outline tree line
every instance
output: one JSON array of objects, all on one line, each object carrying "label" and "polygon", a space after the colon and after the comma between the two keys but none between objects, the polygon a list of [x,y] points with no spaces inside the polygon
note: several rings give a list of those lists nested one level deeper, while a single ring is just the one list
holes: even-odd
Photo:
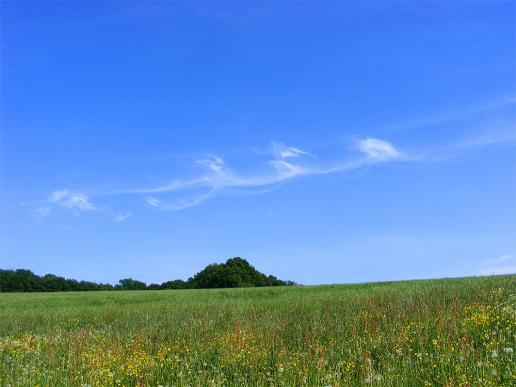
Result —
[{"label": "tree line", "polygon": [[13,270],[0,270],[0,292],[40,292],[73,291],[118,290],[150,290],[173,289],[195,289],[249,287],[280,286],[290,286],[296,284],[292,281],[283,281],[271,275],[266,275],[258,271],[243,258],[237,257],[228,260],[224,263],[209,265],[186,281],[179,279],[164,282],[160,284],[153,283],[148,285],[144,282],[130,278],[121,279],[116,285],[86,281],[79,281],[72,279],[68,279],[51,274],[39,276],[28,270],[23,269]]}]

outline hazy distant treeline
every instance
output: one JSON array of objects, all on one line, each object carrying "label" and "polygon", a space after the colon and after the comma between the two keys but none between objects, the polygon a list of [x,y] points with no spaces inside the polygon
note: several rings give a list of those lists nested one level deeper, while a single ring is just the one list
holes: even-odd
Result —
[{"label": "hazy distant treeline", "polygon": [[179,279],[164,282],[160,284],[150,284],[130,278],[122,279],[116,285],[68,279],[51,274],[39,276],[28,270],[21,269],[15,270],[0,270],[0,292],[40,292],[73,291],[116,290],[145,290],[178,289],[224,288],[241,287],[285,286],[296,285],[291,281],[282,281],[271,275],[267,276],[257,270],[244,259],[237,257],[229,259],[226,263],[209,265],[204,269],[186,281]]}]

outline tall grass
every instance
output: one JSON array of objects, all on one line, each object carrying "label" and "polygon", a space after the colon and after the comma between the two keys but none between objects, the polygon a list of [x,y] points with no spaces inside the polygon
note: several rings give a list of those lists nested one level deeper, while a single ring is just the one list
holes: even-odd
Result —
[{"label": "tall grass", "polygon": [[491,277],[304,287],[202,290],[60,293],[0,294],[0,386],[49,386],[246,385],[410,385],[479,385],[514,385],[516,381],[514,362],[516,311],[516,275]]}]

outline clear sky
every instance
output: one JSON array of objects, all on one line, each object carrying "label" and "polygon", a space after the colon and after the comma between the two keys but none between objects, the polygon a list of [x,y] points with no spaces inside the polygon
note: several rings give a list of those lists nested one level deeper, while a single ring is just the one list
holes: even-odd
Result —
[{"label": "clear sky", "polygon": [[110,282],[129,276],[151,283],[190,276],[208,264],[241,255],[262,271],[305,284],[355,282],[516,272],[516,1],[446,2],[201,2],[164,3],[156,2],[1,2],[1,193],[0,268],[28,268],[38,274],[53,273],[71,278]]}]

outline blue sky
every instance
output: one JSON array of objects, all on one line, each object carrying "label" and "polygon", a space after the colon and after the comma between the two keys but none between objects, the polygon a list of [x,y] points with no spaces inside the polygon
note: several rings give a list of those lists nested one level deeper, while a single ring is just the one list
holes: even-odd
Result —
[{"label": "blue sky", "polygon": [[73,278],[109,282],[128,277],[154,282],[189,277],[207,264],[239,255],[248,259],[260,270],[305,284],[355,282],[516,272],[516,2],[390,2],[245,3],[1,2],[1,191],[0,267],[29,268],[38,274],[51,273]]}]

